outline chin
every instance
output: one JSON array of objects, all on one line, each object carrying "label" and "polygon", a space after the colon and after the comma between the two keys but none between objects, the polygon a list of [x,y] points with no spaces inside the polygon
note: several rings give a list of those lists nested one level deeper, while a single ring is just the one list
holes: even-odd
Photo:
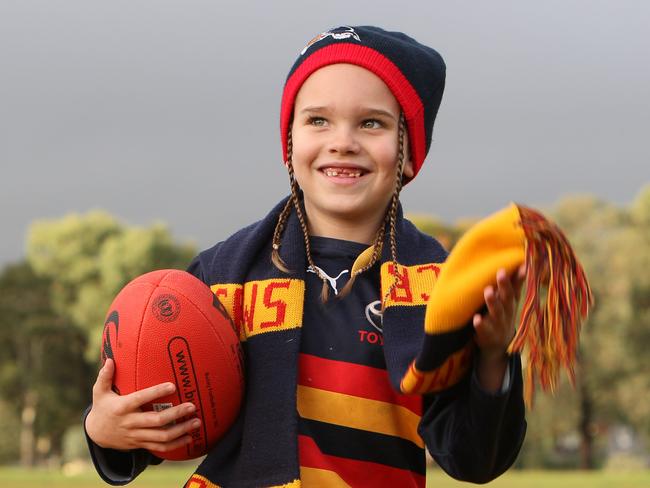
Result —
[{"label": "chin", "polygon": [[347,205],[341,202],[337,202],[337,204],[330,208],[330,213],[337,218],[343,220],[355,220],[361,222],[365,222],[379,218],[385,213],[382,209],[381,213],[380,217],[377,210],[380,206],[370,206],[364,202],[364,205],[349,204]]}]

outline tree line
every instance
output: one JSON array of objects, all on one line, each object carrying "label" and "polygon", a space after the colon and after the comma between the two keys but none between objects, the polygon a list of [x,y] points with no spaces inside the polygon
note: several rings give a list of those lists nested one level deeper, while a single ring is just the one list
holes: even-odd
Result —
[{"label": "tree line", "polygon": [[[33,466],[44,463],[59,464],[66,458],[66,436],[75,431],[77,445],[83,441],[79,429],[82,413],[91,400],[91,388],[98,367],[103,318],[113,298],[128,281],[145,272],[163,268],[184,269],[197,251],[193,245],[176,241],[163,223],[144,227],[129,226],[105,212],[97,211],[35,222],[29,227],[24,260],[6,266],[0,273],[0,430],[5,433],[0,440],[0,462]],[[568,196],[545,211],[566,233],[585,268],[596,302],[582,330],[575,388],[563,380],[554,396],[538,394],[534,409],[527,413],[528,433],[517,465],[521,467],[569,467],[596,468],[604,464],[610,429],[624,425],[646,442],[650,440],[650,404],[645,398],[650,390],[650,357],[645,351],[650,339],[650,185],[644,187],[629,206],[618,206],[591,196]],[[410,216],[420,229],[438,238],[449,250],[474,221],[470,219],[450,224],[429,216]],[[83,453],[82,446],[74,452]]]}]

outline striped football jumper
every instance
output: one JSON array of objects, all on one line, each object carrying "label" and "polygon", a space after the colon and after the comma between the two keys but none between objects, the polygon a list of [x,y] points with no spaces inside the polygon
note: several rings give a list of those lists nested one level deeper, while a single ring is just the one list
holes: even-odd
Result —
[{"label": "striped football jumper", "polygon": [[[299,417],[299,456],[301,480],[306,486],[376,486],[425,487],[425,464],[424,443],[416,431],[423,408],[420,395],[405,396],[395,391],[389,383],[383,352],[379,298],[379,264],[368,272],[359,275],[349,295],[339,299],[330,286],[330,300],[324,304],[320,300],[321,280],[313,273],[307,273],[304,319],[299,357],[297,406]],[[311,245],[315,263],[332,279],[340,275],[334,284],[339,291],[346,283],[354,260],[367,246],[363,244],[328,238],[312,237]]]}]

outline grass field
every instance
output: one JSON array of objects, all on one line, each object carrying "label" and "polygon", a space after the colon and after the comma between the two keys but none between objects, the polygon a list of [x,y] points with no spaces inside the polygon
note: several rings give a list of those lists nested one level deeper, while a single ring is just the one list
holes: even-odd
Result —
[{"label": "grass field", "polygon": [[[650,488],[650,470],[626,472],[583,472],[545,471],[517,471],[513,470],[487,485],[496,488]],[[26,471],[15,468],[0,468],[0,487],[5,488],[99,488],[108,486],[101,481],[93,471],[85,471],[79,474],[67,476],[59,472],[38,470],[39,471]],[[162,467],[148,470],[128,486],[135,488],[179,488],[193,471],[193,466],[174,467]],[[455,481],[436,469],[428,474],[427,487],[436,488],[466,488],[472,485]]]}]

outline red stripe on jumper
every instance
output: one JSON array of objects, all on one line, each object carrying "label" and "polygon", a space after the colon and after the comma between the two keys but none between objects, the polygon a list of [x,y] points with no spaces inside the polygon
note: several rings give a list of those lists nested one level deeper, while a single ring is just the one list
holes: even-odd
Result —
[{"label": "red stripe on jumper", "polygon": [[303,386],[385,402],[404,407],[418,415],[422,416],[422,400],[420,395],[406,395],[396,392],[390,384],[387,371],[382,369],[340,361],[321,358],[313,355],[300,353],[299,359],[298,384]]},{"label": "red stripe on jumper", "polygon": [[301,467],[315,468],[335,472],[342,479],[353,487],[363,487],[367,486],[378,487],[409,487],[424,488],[426,484],[426,477],[405,469],[396,468],[377,463],[356,460],[323,454],[315,443],[312,438],[300,434],[298,438],[299,446],[299,459]]}]

